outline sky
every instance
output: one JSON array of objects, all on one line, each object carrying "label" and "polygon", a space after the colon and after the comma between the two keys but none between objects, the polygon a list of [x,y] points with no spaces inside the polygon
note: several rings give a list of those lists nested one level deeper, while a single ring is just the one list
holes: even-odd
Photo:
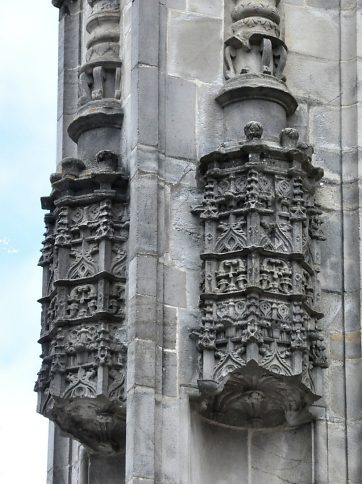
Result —
[{"label": "sky", "polygon": [[43,231],[43,213],[40,206],[40,197],[50,192],[49,176],[55,169],[56,137],[57,67],[58,10],[51,5],[51,0],[19,0],[2,2],[1,9],[0,50],[0,284],[1,329],[0,340],[0,482],[4,484],[46,484],[47,438],[48,424],[46,419],[36,413],[36,395],[33,388],[40,365],[40,347],[37,343],[40,330],[40,306],[36,301],[41,295],[41,269],[37,266]]}]

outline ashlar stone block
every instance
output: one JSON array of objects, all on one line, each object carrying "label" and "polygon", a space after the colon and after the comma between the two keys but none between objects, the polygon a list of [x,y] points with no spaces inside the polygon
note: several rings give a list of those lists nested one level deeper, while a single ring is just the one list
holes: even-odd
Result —
[{"label": "ashlar stone block", "polygon": [[287,4],[285,6],[285,21],[286,43],[291,51],[319,58],[339,61],[339,37],[338,14],[332,10],[322,9],[310,9],[300,6],[294,6]]},{"label": "ashlar stone block", "polygon": [[312,436],[311,423],[294,430],[268,433],[262,431],[258,432],[253,432],[251,436],[251,477],[250,484],[258,484],[264,482],[269,482],[275,484],[280,484],[286,482],[296,484],[309,484],[313,481],[312,474]]},{"label": "ashlar stone block", "polygon": [[224,11],[224,2],[221,0],[189,0],[188,7],[190,11],[208,16],[222,18]]},{"label": "ashlar stone block", "polygon": [[166,124],[165,128],[166,144],[166,155],[168,156],[189,159],[195,159],[196,150],[195,147],[195,120],[196,98],[196,87],[194,83],[180,78],[168,76],[166,80]]},{"label": "ashlar stone block", "polygon": [[243,484],[249,484],[248,473],[248,432],[245,430],[238,430],[222,426],[214,425],[209,422],[204,420],[197,413],[191,413],[190,450],[191,466],[189,480],[190,484],[208,484],[212,483]]},{"label": "ashlar stone block", "polygon": [[168,29],[168,49],[167,58],[168,72],[170,75],[188,79],[198,79],[205,82],[212,82],[221,78],[222,72],[222,67],[221,58],[223,44],[221,34],[221,20],[214,18],[175,11],[171,11],[169,18]]}]

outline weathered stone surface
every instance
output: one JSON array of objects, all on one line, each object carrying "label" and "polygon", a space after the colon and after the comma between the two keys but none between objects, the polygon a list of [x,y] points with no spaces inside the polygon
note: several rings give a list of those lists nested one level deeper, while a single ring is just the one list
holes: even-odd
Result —
[{"label": "weathered stone surface", "polygon": [[[240,431],[226,427],[213,425],[206,421],[200,420],[196,414],[191,414],[190,450],[191,460],[190,483],[195,484],[207,484],[211,482],[223,482],[226,476],[229,484],[248,484],[248,452],[246,444],[248,437],[247,430]],[[216,461],[218,465],[213,465]]]},{"label": "weathered stone surface", "polygon": [[309,9],[285,4],[286,38],[286,42],[290,50],[314,57],[327,60],[338,60],[339,51],[338,42],[338,13],[325,9],[320,10],[316,9]]},{"label": "weathered stone surface", "polygon": [[[199,387],[204,400],[202,404],[216,420],[234,425],[255,425],[264,426],[281,425],[285,420],[292,425],[297,424],[299,411],[301,422],[306,420],[306,407],[316,399],[311,374],[312,367],[326,366],[323,340],[318,322],[322,315],[318,311],[320,289],[317,276],[320,269],[318,241],[324,239],[320,216],[322,212],[314,199],[315,187],[323,172],[312,167],[308,148],[297,147],[299,133],[293,129],[284,129],[280,136],[281,147],[279,151],[262,142],[263,127],[258,123],[251,122],[245,126],[246,142],[229,146],[202,159],[204,195],[203,204],[196,209],[204,226],[205,234],[201,299],[202,327],[192,332],[202,356]],[[273,176],[269,171],[269,155],[273,160]],[[273,395],[273,384],[280,397]]]},{"label": "weathered stone surface", "polygon": [[[271,476],[272,482],[288,482],[297,484],[309,484],[313,481],[312,472],[312,436],[311,425],[308,424],[298,429],[284,432],[278,431],[272,434],[268,434],[264,432],[254,432],[251,437],[251,478],[250,483],[255,484],[260,483],[266,480]],[[275,458],[276,455],[281,457],[281,461]]]},{"label": "weathered stone surface", "polygon": [[[62,161],[63,173],[52,175],[52,195],[43,200],[43,207],[51,210],[45,217],[46,231],[40,264],[44,270],[43,282],[41,343],[43,363],[36,386],[39,395],[38,411],[52,419],[65,431],[79,439],[90,448],[108,452],[119,451],[120,441],[116,433],[122,434],[125,419],[124,412],[127,344],[125,328],[125,297],[128,221],[125,193],[127,182],[123,174],[111,171],[118,161],[110,152],[100,158],[100,164],[106,171],[85,175],[83,161],[69,158]],[[103,433],[98,427],[104,425]]]},{"label": "weathered stone surface", "polygon": [[189,0],[189,10],[193,12],[209,16],[221,18],[223,15],[223,0]]},{"label": "weathered stone surface", "polygon": [[167,105],[166,118],[166,155],[173,157],[177,157],[189,159],[194,159],[196,151],[195,142],[195,118],[196,86],[193,82],[173,77],[167,77],[166,82],[166,101]]},{"label": "weathered stone surface", "polygon": [[213,18],[194,15],[177,11],[171,13],[169,28],[168,63],[168,71],[170,75],[183,78],[198,79],[205,82],[211,82],[221,75],[221,69],[214,59],[220,57],[222,45],[221,32],[221,20]]},{"label": "weathered stone surface", "polygon": [[[52,423],[49,444],[48,484],[176,484],[284,483],[303,484],[361,484],[362,464],[360,457],[361,427],[360,207],[359,138],[361,59],[361,0],[70,0],[56,0],[59,18],[58,173],[52,177],[53,193],[44,203],[48,228],[41,263],[44,267],[43,325],[49,323],[53,330],[42,332],[43,365],[38,384],[41,409],[80,441],[82,445]],[[131,226],[122,228],[125,269],[121,292],[110,289],[118,277],[111,268],[115,240],[98,238],[94,231],[110,223],[117,239],[119,207],[123,207]],[[93,248],[92,256],[96,275],[72,278],[69,271],[76,261],[70,249]],[[107,209],[93,220],[70,221],[70,215],[106,201],[105,184],[112,178],[107,194],[113,214],[107,220]],[[122,401],[111,398],[108,373],[115,369],[122,378]],[[65,394],[74,376],[90,391],[94,382],[98,393],[93,396]],[[68,209],[69,246],[56,243],[53,227],[64,236],[64,207]],[[117,328],[121,335],[108,338],[109,360],[101,363],[107,327]],[[222,238],[228,229],[236,232],[223,251],[210,240]],[[310,143],[314,145],[313,165],[324,169],[323,181],[312,167]],[[209,220],[192,211],[200,205],[209,210]],[[205,372],[219,370],[216,380],[205,381]],[[292,183],[290,191],[279,193],[281,181]],[[326,240],[318,242],[321,219]],[[213,278],[206,292],[203,273]],[[305,250],[310,241],[322,254]],[[215,340],[206,337],[211,327],[216,327]],[[221,189],[204,184],[206,175]],[[232,245],[244,238],[247,242],[240,249]],[[53,265],[56,283],[49,292]],[[196,328],[198,348],[190,337]],[[294,217],[298,204],[304,218]],[[305,284],[305,270],[314,282]],[[117,345],[120,340],[123,351],[119,360]],[[71,341],[79,329],[81,334],[75,344]],[[270,260],[280,264],[271,272]],[[57,308],[52,299],[66,301]],[[97,375],[84,371],[96,367]],[[224,360],[226,352],[235,359]],[[239,185],[243,176],[249,183]],[[209,299],[214,311],[208,313]]]}]

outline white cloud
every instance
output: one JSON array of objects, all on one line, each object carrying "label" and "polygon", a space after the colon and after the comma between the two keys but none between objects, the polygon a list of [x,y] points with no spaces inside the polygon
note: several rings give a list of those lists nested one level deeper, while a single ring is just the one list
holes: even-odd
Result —
[{"label": "white cloud", "polygon": [[19,250],[14,247],[10,244],[10,240],[8,238],[4,237],[3,237],[1,238],[0,239],[0,252],[8,254],[18,254]]}]

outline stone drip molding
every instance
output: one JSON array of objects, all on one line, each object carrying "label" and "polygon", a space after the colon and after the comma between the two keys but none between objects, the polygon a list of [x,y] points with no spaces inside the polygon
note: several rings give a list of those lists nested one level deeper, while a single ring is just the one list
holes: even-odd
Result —
[{"label": "stone drip molding", "polygon": [[[194,210],[204,227],[204,251],[201,256],[203,268],[200,302],[202,317],[201,326],[191,331],[200,354],[198,410],[207,418],[225,424],[242,427],[268,427],[303,424],[312,418],[307,408],[318,398],[313,380],[316,370],[327,366],[324,343],[319,323],[323,316],[318,309],[321,293],[318,277],[320,270],[319,241],[324,240],[320,208],[315,200],[315,193],[324,172],[312,165],[313,147],[299,141],[299,133],[293,128],[283,128],[276,137],[279,141],[264,139],[262,123],[250,120],[244,128],[245,139],[226,142],[218,150],[202,157],[200,165],[204,196],[202,204]],[[279,37],[280,18],[275,0],[261,2],[237,0],[232,11],[233,35],[225,42],[225,61],[226,83],[217,101],[237,104],[242,120],[250,113],[260,116],[273,126],[280,126],[297,105],[284,83],[283,70],[286,59],[286,47]],[[278,120],[268,117],[268,106],[271,102],[285,107]]]},{"label": "stone drip molding", "polygon": [[69,130],[78,145],[78,158],[65,158],[61,164],[61,172],[51,175],[52,192],[50,196],[42,199],[42,207],[50,212],[45,215],[46,233],[39,265],[43,267],[42,319],[41,324],[42,365],[35,388],[38,393],[38,411],[56,423],[63,430],[94,452],[112,454],[123,451],[126,414],[126,395],[127,341],[125,295],[127,280],[127,251],[129,220],[128,211],[128,177],[121,167],[119,152],[122,113],[120,105],[119,1],[89,1],[92,10],[86,26],[90,35],[87,46],[86,64],[80,70],[80,82],[79,111]]}]

